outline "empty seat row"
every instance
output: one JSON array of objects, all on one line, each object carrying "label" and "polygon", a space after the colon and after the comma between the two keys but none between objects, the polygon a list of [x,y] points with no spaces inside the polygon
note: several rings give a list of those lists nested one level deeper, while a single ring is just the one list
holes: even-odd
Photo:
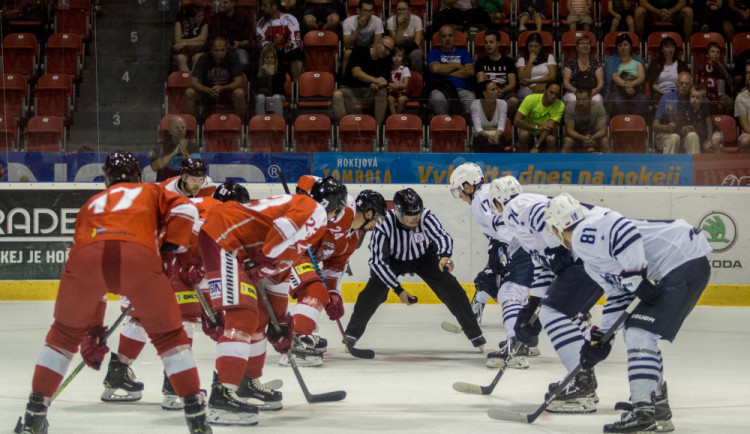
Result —
[{"label": "empty seat row", "polygon": [[34,152],[61,152],[65,150],[66,144],[66,128],[61,118],[52,116],[34,116],[27,123],[25,129],[13,118],[0,117],[0,151],[5,152],[21,151]]},{"label": "empty seat row", "polygon": [[72,79],[67,74],[46,74],[40,77],[32,92],[28,82],[23,75],[3,74],[0,77],[0,91],[4,97],[0,99],[0,113],[7,118],[12,118],[16,121],[22,123],[29,118],[30,114],[42,116],[58,116],[67,124],[71,122],[75,101],[75,88]]},{"label": "empty seat row", "polygon": [[30,33],[14,33],[5,36],[0,53],[2,60],[3,72],[7,74],[18,74],[23,75],[28,79],[33,80],[41,74],[49,73],[66,74],[70,75],[73,80],[78,81],[81,76],[83,66],[84,52],[83,41],[80,36],[74,33],[55,33],[49,37],[44,53],[44,57],[40,60],[40,48],[36,36]]}]

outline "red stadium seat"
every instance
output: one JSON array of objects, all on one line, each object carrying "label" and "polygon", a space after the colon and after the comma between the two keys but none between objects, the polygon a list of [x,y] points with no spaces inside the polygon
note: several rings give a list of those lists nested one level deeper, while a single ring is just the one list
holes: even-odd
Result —
[{"label": "red stadium seat", "polygon": [[3,95],[0,99],[0,113],[3,117],[12,118],[17,121],[25,120],[27,118],[28,96],[28,81],[23,75],[3,74],[0,83],[0,95]]},{"label": "red stadium seat", "polygon": [[385,123],[385,141],[384,152],[420,152],[424,138],[422,122],[420,117],[412,114],[400,114],[389,116]]},{"label": "red stadium seat", "polygon": [[54,31],[57,33],[75,33],[81,36],[85,40],[89,38],[91,25],[92,5],[91,0],[58,0],[54,19]]},{"label": "red stadium seat", "polygon": [[82,72],[83,64],[83,42],[80,36],[74,33],[55,33],[50,36],[45,49],[44,66],[43,73],[68,74],[75,82],[79,79]]},{"label": "red stadium seat", "polygon": [[727,153],[738,153],[739,151],[737,127],[735,119],[730,116],[724,115],[712,115],[712,121],[714,125],[720,129],[723,134],[724,151]]},{"label": "red stadium seat", "polygon": [[286,149],[287,133],[286,121],[282,116],[274,114],[259,114],[251,118],[248,127],[248,136],[249,152],[263,152],[267,153],[276,152],[282,152]]},{"label": "red stadium seat", "polygon": [[435,153],[461,153],[465,152],[467,136],[467,125],[465,119],[461,116],[437,115],[432,118],[429,127],[429,135],[431,147],[431,151]]},{"label": "red stadium seat", "polygon": [[422,105],[421,97],[424,86],[423,81],[423,77],[420,73],[415,71],[411,71],[411,76],[409,84],[410,95],[410,99],[406,103],[405,109],[409,111],[414,111],[418,114],[420,114]]},{"label": "red stadium seat", "polygon": [[544,31],[539,32],[525,31],[520,34],[519,37],[517,49],[518,53],[518,57],[526,56],[526,42],[529,36],[533,33],[540,33],[542,37],[543,45],[543,53],[552,54],[556,59],[555,46],[555,42],[553,38],[551,33]]},{"label": "red stadium seat", "polygon": [[180,114],[183,110],[183,99],[185,90],[189,87],[191,73],[189,72],[178,71],[170,74],[165,85],[165,93],[164,110],[166,114]]},{"label": "red stadium seat", "polygon": [[565,65],[568,59],[577,55],[577,42],[580,37],[584,35],[588,36],[591,41],[591,49],[590,56],[597,56],[597,40],[595,35],[589,31],[577,30],[575,31],[568,31],[562,34],[561,45],[562,64]]},{"label": "red stadium seat", "polygon": [[26,147],[28,152],[60,152],[64,150],[65,144],[65,129],[62,118],[56,117],[35,116],[29,120],[26,129]]},{"label": "red stadium seat", "polygon": [[12,118],[8,118],[0,117],[0,152],[11,152],[17,150],[20,142],[20,132],[16,121]]},{"label": "red stadium seat", "polygon": [[327,30],[316,30],[305,33],[303,40],[303,49],[305,57],[305,71],[323,71],[335,74],[338,68],[339,56],[339,38],[335,32]]},{"label": "red stadium seat", "polygon": [[616,115],[610,121],[610,136],[614,153],[646,153],[646,142],[648,135],[646,122],[642,117],[635,115]]},{"label": "red stadium seat", "polygon": [[603,44],[604,56],[605,58],[609,56],[617,54],[617,48],[615,43],[617,36],[624,33],[629,35],[633,43],[631,52],[635,55],[640,55],[641,51],[640,46],[640,41],[638,37],[635,33],[631,32],[620,31],[618,32],[611,32],[606,34],[604,38]]},{"label": "red stadium seat", "polygon": [[[484,47],[484,41],[485,31],[480,31],[476,36],[474,42],[474,58],[475,60],[486,55],[486,51]],[[505,56],[510,56],[512,49],[510,37],[507,33],[500,31],[499,51]]]},{"label": "red stadium seat", "polygon": [[347,115],[342,118],[339,123],[339,140],[341,152],[377,152],[378,148],[377,139],[377,128],[375,120],[371,115]]},{"label": "red stadium seat", "polygon": [[37,116],[57,116],[62,118],[65,123],[70,123],[73,111],[73,97],[74,91],[72,78],[66,74],[46,74],[39,78],[35,92],[34,114]]},{"label": "red stadium seat", "polygon": [[699,67],[707,63],[707,45],[712,42],[716,42],[721,49],[721,59],[726,60],[726,44],[722,35],[718,33],[694,33],[690,39],[690,57],[693,75],[695,75]]},{"label": "red stadium seat", "polygon": [[734,36],[732,43],[732,57],[735,59],[742,53],[745,51],[750,50],[750,33],[739,33]]},{"label": "red stadium seat", "polygon": [[306,72],[301,75],[298,86],[297,108],[301,111],[312,111],[319,112],[327,110],[332,105],[332,99],[335,88],[335,80],[334,75],[328,72],[315,71],[313,72]]},{"label": "red stadium seat", "polygon": [[29,79],[36,78],[38,71],[38,57],[39,49],[36,36],[30,33],[15,33],[7,35],[3,38],[2,51],[2,56],[3,72],[7,74],[20,74]]},{"label": "red stadium seat", "polygon": [[209,116],[204,123],[203,134],[203,138],[206,152],[236,152],[241,148],[243,128],[241,119],[236,115],[229,113],[224,114],[214,114]]},{"label": "red stadium seat", "polygon": [[296,152],[326,152],[330,150],[332,139],[332,127],[330,118],[323,114],[306,114],[298,116],[294,123],[293,131],[294,147]]},{"label": "red stadium seat", "polygon": [[659,47],[662,40],[667,37],[670,37],[676,41],[676,48],[675,57],[684,60],[684,44],[680,34],[673,32],[661,31],[663,32],[654,32],[650,34],[647,39],[647,57],[646,61],[650,62],[659,57]]},{"label": "red stadium seat", "polygon": [[163,116],[159,124],[157,136],[159,141],[164,141],[169,138],[168,125],[169,119],[178,115],[184,119],[186,124],[186,139],[196,139],[198,135],[197,132],[198,129],[196,119],[192,115],[186,114],[168,114]]}]

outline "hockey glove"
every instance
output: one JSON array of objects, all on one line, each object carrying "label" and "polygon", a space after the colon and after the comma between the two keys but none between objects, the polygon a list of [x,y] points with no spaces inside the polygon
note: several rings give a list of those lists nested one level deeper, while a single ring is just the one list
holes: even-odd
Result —
[{"label": "hockey glove", "polygon": [[653,305],[660,297],[663,291],[645,276],[635,291],[636,296],[641,299],[642,302],[647,305]]},{"label": "hockey glove", "polygon": [[190,263],[187,268],[183,269],[181,267],[179,275],[182,281],[186,283],[187,285],[192,286],[198,285],[203,279],[205,275],[205,268],[200,257],[193,256]]},{"label": "hockey glove", "polygon": [[274,275],[278,271],[275,266],[274,260],[265,256],[262,252],[258,252],[256,259],[248,259],[244,261],[243,266],[249,277],[256,283],[267,277]]},{"label": "hockey glove", "polygon": [[494,273],[501,276],[505,273],[508,260],[506,254],[508,248],[507,244],[494,239],[491,239],[488,252],[489,256],[488,263],[488,267],[491,268]]},{"label": "hockey glove", "polygon": [[603,334],[597,327],[593,327],[591,331],[591,336],[590,340],[586,340],[581,348],[580,355],[580,359],[583,369],[591,369],[598,363],[606,359],[611,351],[612,345],[612,339],[608,339],[607,341],[602,341]]},{"label": "hockey glove", "polygon": [[561,274],[564,270],[575,262],[571,251],[562,246],[557,246],[559,247],[545,249],[545,256],[549,264],[552,271],[557,275]]},{"label": "hockey glove", "polygon": [[277,333],[273,324],[269,323],[267,330],[267,339],[278,353],[282,354],[286,354],[289,350],[291,348],[294,337],[294,324],[293,317],[287,313],[284,317],[278,318],[279,325],[281,328],[281,333]]},{"label": "hockey glove", "polygon": [[216,320],[216,324],[212,324],[208,316],[205,312],[201,312],[201,320],[203,332],[214,341],[218,342],[219,338],[224,335],[224,327],[223,314],[220,312],[213,313]]},{"label": "hockey glove", "polygon": [[486,292],[495,298],[496,298],[497,294],[497,283],[496,275],[490,267],[484,269],[478,273],[474,280],[475,287],[477,292]]},{"label": "hockey glove", "polygon": [[179,275],[180,269],[180,265],[177,253],[166,252],[162,252],[162,256],[163,268],[165,275],[171,280]]},{"label": "hockey glove", "polygon": [[516,322],[515,328],[516,338],[524,344],[530,347],[534,347],[538,345],[538,337],[541,331],[542,327],[537,317],[531,325],[529,322],[536,312],[538,307],[541,302],[541,298],[537,297],[529,297],[529,301],[519,312]]},{"label": "hockey glove", "polygon": [[328,316],[331,321],[335,321],[339,319],[343,316],[345,312],[344,307],[343,300],[340,292],[336,291],[329,291],[329,304],[325,308],[326,312]]},{"label": "hockey glove", "polygon": [[90,328],[84,341],[81,345],[80,351],[84,361],[88,366],[95,370],[99,370],[101,366],[101,363],[109,350],[108,346],[104,343],[100,344],[109,327],[99,325]]}]

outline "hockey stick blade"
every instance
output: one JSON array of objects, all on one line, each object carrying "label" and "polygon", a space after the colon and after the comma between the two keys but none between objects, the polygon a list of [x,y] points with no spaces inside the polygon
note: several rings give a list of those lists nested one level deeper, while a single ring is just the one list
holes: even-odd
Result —
[{"label": "hockey stick blade", "polygon": [[462,328],[458,325],[451,323],[447,321],[443,321],[441,324],[441,328],[446,331],[451,333],[458,334],[462,332]]},{"label": "hockey stick blade", "polygon": [[538,416],[534,416],[536,413],[529,415],[523,413],[510,411],[501,409],[492,409],[488,411],[488,416],[493,419],[507,421],[525,423],[529,424],[533,422]]},{"label": "hockey stick blade", "polygon": [[471,394],[484,395],[482,386],[477,385],[464,382],[455,382],[452,387],[456,391],[463,393]]},{"label": "hockey stick blade", "polygon": [[323,393],[321,394],[311,395],[307,402],[313,403],[335,402],[344,400],[347,396],[346,392],[342,390],[343,391],[338,391]]},{"label": "hockey stick blade", "polygon": [[345,345],[347,350],[353,357],[365,359],[372,359],[376,356],[373,350],[365,349],[359,349],[355,348],[351,342],[347,339],[342,325],[339,319],[337,319],[336,322],[343,339]]}]

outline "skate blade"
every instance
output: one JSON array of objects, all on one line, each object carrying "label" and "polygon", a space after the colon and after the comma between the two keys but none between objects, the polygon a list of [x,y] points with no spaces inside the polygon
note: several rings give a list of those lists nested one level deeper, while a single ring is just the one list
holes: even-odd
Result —
[{"label": "skate blade", "polygon": [[137,391],[129,392],[121,389],[117,389],[105,388],[105,389],[101,396],[101,400],[105,402],[131,402],[140,400],[142,397],[142,391]]},{"label": "skate blade", "polygon": [[162,409],[169,411],[175,411],[184,409],[184,404],[177,395],[164,395],[162,403]]},{"label": "skate blade", "polygon": [[657,432],[671,432],[675,430],[673,423],[669,420],[665,420],[663,421],[657,421]]},{"label": "skate blade", "polygon": [[539,351],[538,347],[530,347],[528,357],[536,357],[540,355],[540,351]]},{"label": "skate blade", "polygon": [[[323,362],[322,358],[316,357],[307,357],[301,358],[295,356],[295,361],[298,367],[315,367],[322,366]],[[288,357],[288,355],[283,355],[279,362],[279,366],[289,366],[290,364]]]},{"label": "skate blade", "polygon": [[207,418],[210,424],[214,425],[233,426],[253,426],[258,424],[258,416],[254,413],[235,413],[224,410],[209,408],[208,414]]},{"label": "skate blade", "polygon": [[547,407],[546,411],[551,413],[562,414],[586,414],[593,413],[597,411],[596,403],[599,398],[575,398],[565,401],[554,401]]},{"label": "skate blade", "polygon": [[261,385],[265,388],[272,389],[279,389],[283,387],[283,381],[280,379],[275,379],[263,384]]},{"label": "skate blade", "polygon": [[259,411],[278,411],[284,408],[281,401],[273,402],[269,402],[263,401],[255,398],[249,397],[251,398],[240,398],[249,404],[257,407]]}]

